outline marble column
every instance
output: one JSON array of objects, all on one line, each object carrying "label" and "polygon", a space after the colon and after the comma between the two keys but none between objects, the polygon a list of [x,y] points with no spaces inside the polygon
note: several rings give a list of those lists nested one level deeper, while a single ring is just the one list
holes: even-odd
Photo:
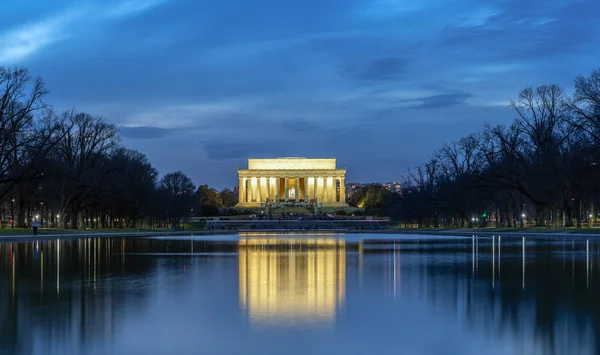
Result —
[{"label": "marble column", "polygon": [[307,202],[309,201],[308,184],[308,179],[306,176],[303,180],[304,184],[303,183],[304,189],[304,201]]},{"label": "marble column", "polygon": [[269,189],[269,178],[262,178],[265,180],[262,180],[261,184],[263,185],[262,192],[262,197],[263,201],[267,201],[265,200],[270,196]]},{"label": "marble column", "polygon": [[329,202],[336,202],[336,189],[337,191],[336,185],[336,181],[334,178],[330,177],[329,179],[328,177],[329,195]]},{"label": "marble column", "polygon": [[248,187],[249,189],[248,199],[249,201],[247,202],[255,202],[256,196],[256,177],[255,179],[254,177],[249,179]]},{"label": "marble column", "polygon": [[280,192],[280,177],[276,178],[276,184],[275,182],[276,189],[275,196],[277,203],[281,199]]},{"label": "marble column", "polygon": [[271,178],[267,178],[267,197],[270,201],[271,199]]},{"label": "marble column", "polygon": [[345,203],[346,201],[345,182],[345,177],[341,177],[340,180],[340,203]]},{"label": "marble column", "polygon": [[260,181],[260,177],[257,177],[256,180],[256,202],[261,202],[261,189],[262,187]]},{"label": "marble column", "polygon": [[319,202],[323,202],[323,193],[325,180],[323,178],[319,177],[317,178],[316,179],[317,182],[316,187],[316,192],[317,198]]},{"label": "marble column", "polygon": [[334,199],[336,189],[334,184],[335,180],[333,178],[329,177],[327,179],[327,202],[335,202],[335,197]]},{"label": "marble column", "polygon": [[284,191],[284,198],[287,203],[289,200],[289,178],[287,177],[285,178]]},{"label": "marble column", "polygon": [[295,183],[294,187],[295,193],[295,202],[298,202],[299,200],[299,178],[297,177],[295,177]]},{"label": "marble column", "polygon": [[246,189],[245,185],[246,183],[246,179],[240,177],[239,180],[238,190],[239,198],[239,203],[243,203],[246,202]]}]

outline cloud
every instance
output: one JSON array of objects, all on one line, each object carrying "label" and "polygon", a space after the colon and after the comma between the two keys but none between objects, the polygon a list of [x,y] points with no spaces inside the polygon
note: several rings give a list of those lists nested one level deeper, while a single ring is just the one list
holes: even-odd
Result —
[{"label": "cloud", "polygon": [[66,30],[80,12],[78,11],[71,11],[63,14],[48,18],[36,23],[31,23],[9,31],[0,35],[0,65],[17,63],[45,47],[53,43],[67,38]]},{"label": "cloud", "polygon": [[315,123],[300,119],[292,119],[288,120],[282,121],[282,127],[286,130],[293,132],[310,132],[319,130],[319,126]]},{"label": "cloud", "polygon": [[[100,115],[120,125],[127,145],[146,153],[158,169],[175,170],[186,166],[203,180],[214,185],[234,183],[236,176],[230,169],[235,160],[250,156],[307,155],[328,155],[347,159],[348,166],[358,179],[394,178],[408,163],[381,164],[365,158],[383,153],[388,160],[407,156],[425,162],[434,147],[430,143],[455,140],[464,134],[465,121],[475,131],[484,121],[509,122],[512,117],[504,102],[517,94],[522,87],[550,82],[570,87],[575,76],[587,73],[597,65],[599,29],[596,15],[600,10],[600,0],[549,0],[545,1],[493,0],[482,3],[472,0],[425,0],[421,1],[365,0],[298,2],[267,0],[221,2],[184,0],[64,0],[42,1],[26,0],[38,10],[24,9],[23,0],[14,0],[0,10],[0,58],[17,62],[25,60],[31,72],[44,78],[51,90],[48,101],[58,108],[73,108]],[[60,13],[84,3],[80,16],[62,19]],[[30,19],[38,22],[24,26]]]},{"label": "cloud", "polygon": [[84,28],[103,19],[114,19],[143,12],[155,7],[168,0],[129,0],[112,3],[98,3],[96,7],[92,6],[78,6],[68,9],[37,22],[32,22],[22,26],[8,30],[0,34],[0,65],[16,64],[35,54],[50,45],[74,36],[80,32],[79,27]]},{"label": "cloud", "polygon": [[375,81],[393,79],[400,77],[405,72],[408,62],[408,60],[404,58],[394,57],[382,57],[372,61],[366,65],[348,65],[344,67],[344,72],[358,79]]},{"label": "cloud", "polygon": [[221,141],[211,141],[203,143],[204,149],[209,159],[217,160],[242,158],[254,156],[269,157],[274,157],[281,154],[281,150],[286,148],[286,144],[279,144],[276,142],[245,142],[229,141],[225,139]]},{"label": "cloud", "polygon": [[110,6],[106,11],[104,15],[108,17],[116,18],[138,14],[153,8],[164,3],[169,0],[129,0],[118,3],[114,6]]},{"label": "cloud", "polygon": [[169,104],[164,102],[152,103],[136,106],[131,102],[102,107],[103,115],[113,122],[117,122],[127,127],[156,127],[171,130],[210,129],[232,129],[251,121],[256,123],[258,119],[253,115],[249,115],[250,109],[243,110],[245,106],[250,104],[241,99],[221,102],[206,102],[198,101],[185,103]]},{"label": "cloud", "polygon": [[473,95],[466,93],[453,93],[451,94],[442,94],[423,97],[414,100],[412,100],[419,103],[411,107],[417,109],[437,109],[461,105],[465,105],[467,99],[473,96]]},{"label": "cloud", "polygon": [[487,8],[471,14],[472,19],[461,26],[450,26],[446,27],[440,37],[441,42],[444,47],[451,47],[458,52],[464,50],[471,51],[477,60],[516,61],[535,60],[540,57],[547,61],[548,56],[555,56],[563,54],[574,54],[574,52],[588,49],[591,43],[595,43],[600,35],[600,29],[597,25],[597,14],[600,10],[600,2],[592,0],[583,0],[570,2],[564,1],[524,2],[515,0],[509,0],[504,3],[502,8]]},{"label": "cloud", "polygon": [[159,128],[161,127],[145,126],[130,127],[126,126],[119,126],[118,129],[122,137],[126,138],[139,139],[158,139],[166,137],[178,129]]},{"label": "cloud", "polygon": [[382,0],[375,0],[368,3],[367,7],[363,10],[366,15],[376,17],[374,18],[391,17],[414,12],[425,8],[429,5],[427,0],[413,1]]}]

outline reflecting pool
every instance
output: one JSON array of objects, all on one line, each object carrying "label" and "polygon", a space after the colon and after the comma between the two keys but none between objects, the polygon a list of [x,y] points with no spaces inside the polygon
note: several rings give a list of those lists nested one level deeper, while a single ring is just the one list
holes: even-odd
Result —
[{"label": "reflecting pool", "polygon": [[396,354],[600,354],[600,240],[538,240],[506,237],[438,238],[424,236],[356,235],[248,235],[203,238],[98,238],[0,243],[0,354]]}]

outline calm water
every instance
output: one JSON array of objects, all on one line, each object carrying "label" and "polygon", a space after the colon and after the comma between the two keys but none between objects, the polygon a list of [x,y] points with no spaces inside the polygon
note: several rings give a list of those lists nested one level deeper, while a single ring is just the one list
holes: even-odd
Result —
[{"label": "calm water", "polygon": [[431,354],[600,354],[600,244],[596,241],[526,241],[524,250],[522,239],[498,238],[428,239],[407,236],[383,242],[384,236],[291,236],[273,238],[257,235],[219,241],[150,239],[90,239],[12,243],[0,243],[0,354]]}]

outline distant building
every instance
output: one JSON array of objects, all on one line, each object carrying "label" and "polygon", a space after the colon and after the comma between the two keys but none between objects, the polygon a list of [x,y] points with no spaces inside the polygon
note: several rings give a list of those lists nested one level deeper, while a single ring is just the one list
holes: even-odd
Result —
[{"label": "distant building", "polygon": [[[402,192],[402,187],[400,183],[401,182],[397,182],[393,181],[395,182],[373,183],[374,184],[379,184],[391,192],[401,194]],[[346,186],[346,190],[347,196],[348,198],[359,189],[368,185],[370,184],[366,183],[362,183],[354,182],[352,183],[348,183]]]},{"label": "distant building", "polygon": [[354,182],[352,183],[350,183],[346,184],[346,194],[348,198],[352,196],[356,191],[366,185],[366,184]]},{"label": "distant building", "polygon": [[239,196],[239,186],[234,186],[233,191],[234,194]]},{"label": "distant building", "polygon": [[402,187],[400,183],[395,181],[393,182],[386,182],[382,183],[382,186],[391,192],[400,194],[402,191]]}]

